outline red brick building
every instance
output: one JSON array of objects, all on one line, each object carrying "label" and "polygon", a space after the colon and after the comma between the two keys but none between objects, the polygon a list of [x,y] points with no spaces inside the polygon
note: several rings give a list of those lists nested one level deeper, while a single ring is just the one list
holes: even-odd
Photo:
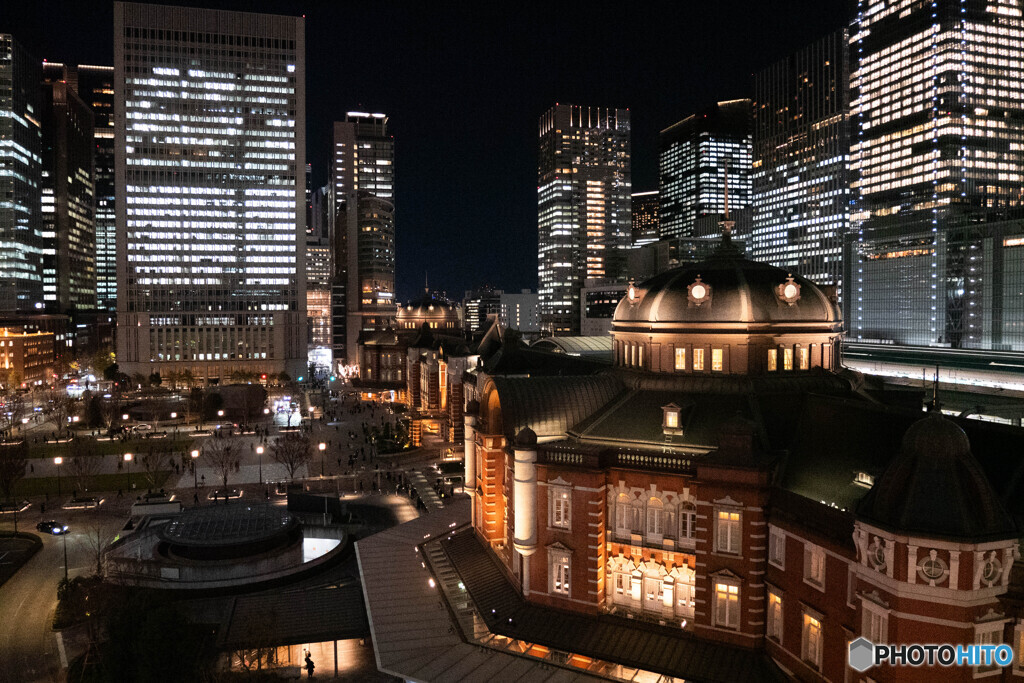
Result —
[{"label": "red brick building", "polygon": [[881,681],[999,677],[1014,680],[1024,659],[1010,666],[927,669],[876,667],[862,674],[847,666],[848,644],[861,635],[876,643],[1008,643],[1024,655],[1024,621],[1014,565],[1024,500],[1024,436],[1019,428],[949,418],[892,408],[864,389],[863,378],[840,368],[841,321],[831,293],[788,271],[742,259],[727,242],[704,263],[673,270],[627,290],[613,321],[614,368],[577,375],[481,371],[466,416],[466,474],[474,525],[528,602],[601,618],[610,614],[648,622],[684,637],[758,650],[784,674],[798,680]]}]

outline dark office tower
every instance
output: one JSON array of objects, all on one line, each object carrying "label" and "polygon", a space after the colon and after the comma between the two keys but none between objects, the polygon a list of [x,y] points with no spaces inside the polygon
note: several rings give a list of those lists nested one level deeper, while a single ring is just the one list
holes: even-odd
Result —
[{"label": "dark office tower", "polygon": [[332,258],[332,246],[330,236],[330,225],[328,219],[329,198],[326,186],[317,189],[311,193],[306,249],[306,279],[307,313],[310,331],[309,340],[309,350],[316,350],[318,358],[327,361],[332,347],[331,330],[331,283],[333,275]]},{"label": "dark office tower", "polygon": [[588,278],[611,279],[623,277],[631,229],[631,149],[630,117],[629,110],[557,104],[539,119],[538,196],[538,268],[541,323],[545,335],[580,334],[580,291]]},{"label": "dark office tower", "polygon": [[751,258],[789,269],[820,284],[835,285],[841,297],[845,295],[841,288],[843,240],[849,229],[851,191],[849,177],[849,109],[847,32],[841,29],[755,74],[753,120],[753,227],[751,237]]},{"label": "dark office tower", "polygon": [[730,213],[743,209],[751,203],[751,101],[747,99],[720,102],[661,131],[659,162],[659,239],[696,236],[700,219],[714,231],[725,209],[726,189],[726,169],[728,169],[728,204]]},{"label": "dark office tower", "polygon": [[42,165],[42,133],[40,83],[42,79],[39,61],[25,51],[11,35],[0,33],[0,312],[29,311],[40,312],[43,307],[41,187]]},{"label": "dark office tower", "polygon": [[305,240],[305,51],[303,18],[117,2],[114,9],[118,304],[117,358],[126,373],[185,373],[212,382],[284,372],[294,378],[306,374],[307,332],[304,264]]},{"label": "dark office tower", "polygon": [[851,39],[852,70],[852,108],[855,124],[852,157],[857,205],[852,217],[857,233],[851,245],[852,292],[847,305],[850,336],[865,340],[880,339],[898,344],[1024,350],[1024,279],[1021,218],[1024,180],[1024,23],[1021,0],[935,0],[925,3],[889,3],[860,1]]},{"label": "dark office tower", "polygon": [[658,241],[659,209],[659,202],[658,191],[651,191],[631,194],[631,241],[633,246],[641,246]]},{"label": "dark office tower", "polygon": [[78,96],[92,110],[93,118],[95,205],[95,268],[97,307],[100,311],[116,312],[116,234],[114,176],[114,94],[113,85],[114,71],[112,66],[81,65],[77,66],[51,62],[43,62],[43,79],[51,81],[63,80],[74,89]]},{"label": "dark office tower", "polygon": [[348,112],[345,121],[334,123],[331,193],[333,207],[334,279],[332,286],[332,331],[335,358],[353,362],[357,355],[356,347],[360,331],[386,328],[395,314],[395,209],[394,186],[394,140],[387,130],[388,116],[380,113]]},{"label": "dark office tower", "polygon": [[90,107],[81,100],[71,85],[65,79],[47,80],[42,83],[43,159],[42,192],[43,237],[43,293],[47,312],[69,314],[96,310],[95,190],[93,163],[93,115]]}]

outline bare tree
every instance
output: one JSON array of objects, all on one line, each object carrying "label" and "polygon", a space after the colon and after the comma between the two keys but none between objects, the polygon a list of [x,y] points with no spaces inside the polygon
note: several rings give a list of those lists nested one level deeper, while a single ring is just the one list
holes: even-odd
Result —
[{"label": "bare tree", "polygon": [[69,416],[71,416],[74,408],[74,401],[64,392],[59,392],[55,391],[51,393],[50,398],[43,410],[44,415],[53,421],[57,429],[58,437],[62,431],[67,429]]},{"label": "bare tree", "polygon": [[122,414],[119,404],[115,399],[105,400],[101,403],[101,415],[103,423],[109,433],[113,430],[119,419]]},{"label": "bare tree", "polygon": [[214,438],[207,442],[203,449],[203,455],[204,459],[220,472],[224,489],[226,489],[230,472],[236,468],[240,462],[236,452],[231,444],[222,439]]},{"label": "bare tree", "polygon": [[233,655],[237,658],[238,664],[247,672],[258,671],[264,668],[270,668],[277,663],[277,640],[275,633],[277,629],[278,619],[276,611],[264,609],[255,618],[247,619],[242,627],[243,632],[242,638],[246,644],[244,648],[234,651]]},{"label": "bare tree", "polygon": [[87,492],[94,479],[100,472],[102,468],[102,457],[96,455],[85,453],[80,453],[68,459],[68,468],[76,489],[79,492]]},{"label": "bare tree", "polygon": [[148,489],[155,489],[161,473],[170,469],[171,465],[171,456],[166,452],[158,451],[151,444],[147,453],[141,455],[138,460],[143,470],[144,476],[148,484]]},{"label": "bare tree", "polygon": [[290,480],[294,480],[296,471],[304,465],[308,464],[313,458],[308,437],[300,433],[291,432],[278,437],[270,446],[270,455],[272,459],[285,467],[288,471]]},{"label": "bare tree", "polygon": [[93,522],[88,524],[83,535],[85,546],[88,550],[91,558],[95,559],[96,576],[102,575],[102,562],[103,552],[106,548],[114,539],[115,533],[103,527],[105,526],[98,522]]}]

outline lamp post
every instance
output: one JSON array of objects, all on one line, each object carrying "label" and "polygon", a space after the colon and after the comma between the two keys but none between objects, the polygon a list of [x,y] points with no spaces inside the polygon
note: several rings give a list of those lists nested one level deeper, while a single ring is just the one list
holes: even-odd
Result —
[{"label": "lamp post", "polygon": [[260,485],[263,486],[262,465],[262,456],[264,452],[264,447],[261,445],[256,447],[256,451],[259,457],[259,475]]},{"label": "lamp post", "polygon": [[326,449],[326,443],[320,441],[318,448],[321,454],[321,477],[325,476],[324,475],[325,451]]},{"label": "lamp post", "polygon": [[132,484],[131,475],[131,465],[133,457],[132,453],[124,453],[123,460],[128,463],[128,478],[129,488],[132,489],[134,488]]},{"label": "lamp post", "polygon": [[197,469],[197,459],[200,455],[200,450],[192,450],[191,453],[192,462],[194,477],[194,487],[197,491],[198,488]]},{"label": "lamp post", "polygon": [[61,496],[61,466],[63,462],[63,458],[58,456],[54,458],[54,463],[56,467],[57,471],[58,489],[58,496]]},{"label": "lamp post", "polygon": [[68,533],[65,529],[62,534],[63,538],[64,569],[64,577],[65,585],[68,581],[68,568],[67,545],[67,533]]}]

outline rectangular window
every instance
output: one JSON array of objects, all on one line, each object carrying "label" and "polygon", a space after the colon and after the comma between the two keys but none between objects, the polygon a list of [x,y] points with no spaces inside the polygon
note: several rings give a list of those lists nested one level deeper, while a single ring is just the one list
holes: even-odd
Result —
[{"label": "rectangular window", "polygon": [[767,367],[768,371],[773,372],[777,370],[777,349],[768,349],[767,355],[768,363]]},{"label": "rectangular window", "polygon": [[732,584],[722,583],[716,583],[716,602],[715,623],[717,626],[734,629],[739,627],[739,609],[738,586]]},{"label": "rectangular window", "polygon": [[682,371],[686,369],[686,349],[677,347],[674,351],[675,357],[675,365],[674,363],[675,370]]},{"label": "rectangular window", "polygon": [[629,579],[629,575],[622,573],[616,573],[615,578],[615,587],[616,593],[621,595],[625,592],[628,585]]},{"label": "rectangular window", "polygon": [[693,351],[693,371],[704,371],[704,349],[700,348],[694,348]]},{"label": "rectangular window", "polygon": [[888,616],[885,611],[866,600],[862,601],[863,613],[862,635],[874,643],[888,643]]},{"label": "rectangular window", "polygon": [[711,370],[714,372],[719,372],[723,371],[723,349],[719,348],[713,348],[711,352]]},{"label": "rectangular window", "polygon": [[816,669],[820,669],[821,664],[822,644],[821,620],[810,614],[805,612],[803,616],[802,645],[802,659],[807,663]]},{"label": "rectangular window", "polygon": [[825,560],[826,556],[823,548],[810,543],[805,544],[805,556],[804,575],[805,581],[820,589],[824,589],[825,575]]},{"label": "rectangular window", "polygon": [[665,413],[665,428],[670,429],[678,429],[679,425],[679,415],[678,411],[672,410],[667,410]]},{"label": "rectangular window", "polygon": [[551,592],[557,594],[568,595],[570,586],[570,558],[568,554],[563,552],[554,552],[551,556]]},{"label": "rectangular window", "polygon": [[769,589],[768,599],[767,622],[767,636],[781,643],[782,637],[783,622],[782,617],[782,596],[773,589]]},{"label": "rectangular window", "polygon": [[788,371],[793,369],[793,352],[792,348],[784,348],[783,351],[783,369]]},{"label": "rectangular window", "polygon": [[[1002,644],[1002,638],[1003,624],[1000,622],[995,624],[986,624],[976,626],[975,643],[981,645],[998,645]],[[990,659],[989,663],[981,665],[975,667],[975,673],[984,673],[1001,670],[1000,666],[996,664]]]},{"label": "rectangular window", "polygon": [[805,347],[801,347],[799,350],[799,367],[801,370],[805,370],[809,369],[809,349]]},{"label": "rectangular window", "polygon": [[695,536],[696,514],[696,509],[692,503],[684,503],[681,508],[679,519],[680,519],[680,539],[693,539]]},{"label": "rectangular window", "polygon": [[785,569],[785,532],[777,527],[770,527],[769,542],[769,563],[781,569]]},{"label": "rectangular window", "polygon": [[739,554],[740,550],[740,529],[741,513],[723,510],[717,512],[717,519],[716,550],[720,552]]},{"label": "rectangular window", "polygon": [[550,494],[550,508],[551,512],[550,525],[552,527],[570,529],[570,506],[571,500],[569,488],[558,486],[549,487]]}]

